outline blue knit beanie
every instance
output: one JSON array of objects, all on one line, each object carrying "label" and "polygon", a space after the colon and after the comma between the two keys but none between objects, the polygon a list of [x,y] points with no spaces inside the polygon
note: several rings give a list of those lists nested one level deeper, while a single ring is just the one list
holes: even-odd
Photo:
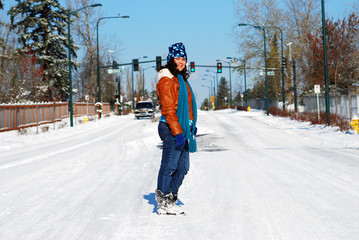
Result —
[{"label": "blue knit beanie", "polygon": [[186,52],[185,47],[182,42],[178,42],[180,43],[176,43],[170,46],[169,47],[169,52],[167,58],[167,62],[168,62],[172,59],[178,57],[184,57],[186,60],[187,62],[187,56]]}]

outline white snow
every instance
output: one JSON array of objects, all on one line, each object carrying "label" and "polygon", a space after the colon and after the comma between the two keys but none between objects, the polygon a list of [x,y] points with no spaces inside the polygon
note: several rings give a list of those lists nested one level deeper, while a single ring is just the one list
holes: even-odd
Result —
[{"label": "white snow", "polygon": [[187,212],[187,216],[157,216],[154,193],[161,156],[160,141],[157,132],[157,123],[147,119],[135,120],[134,115],[114,116],[85,124],[53,130],[53,124],[48,132],[36,134],[18,135],[15,131],[0,133],[0,239],[12,240],[27,239],[87,239],[179,239],[308,240],[357,240],[359,235],[359,134],[344,134],[335,128],[311,125],[278,117],[267,116],[262,112],[239,112],[231,110],[211,112],[199,111],[198,134],[198,152],[190,155],[191,167],[180,190],[179,203]]}]

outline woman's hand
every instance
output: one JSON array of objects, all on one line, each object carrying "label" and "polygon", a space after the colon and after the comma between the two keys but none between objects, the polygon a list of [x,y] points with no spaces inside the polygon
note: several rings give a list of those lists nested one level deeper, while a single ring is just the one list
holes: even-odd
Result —
[{"label": "woman's hand", "polygon": [[184,147],[185,143],[185,139],[183,133],[179,134],[175,136],[176,148],[178,149],[182,149]]}]

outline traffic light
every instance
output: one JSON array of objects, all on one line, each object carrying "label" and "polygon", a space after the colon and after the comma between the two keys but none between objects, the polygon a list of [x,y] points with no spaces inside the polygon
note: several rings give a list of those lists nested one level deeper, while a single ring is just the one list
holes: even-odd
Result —
[{"label": "traffic light", "polygon": [[222,64],[223,63],[219,62],[217,64],[217,73],[222,73]]},{"label": "traffic light", "polygon": [[139,71],[139,60],[137,59],[133,59],[132,61],[133,67],[133,71]]},{"label": "traffic light", "polygon": [[162,61],[161,56],[156,56],[156,69],[159,70],[161,68],[162,64],[161,63]]},{"label": "traffic light", "polygon": [[114,98],[119,98],[119,96],[118,95],[114,95]]},{"label": "traffic light", "polygon": [[211,100],[210,100],[212,103],[215,102],[215,96],[211,96]]},{"label": "traffic light", "polygon": [[283,67],[287,67],[287,59],[286,58],[282,58],[282,64],[281,62],[282,66]]},{"label": "traffic light", "polygon": [[116,61],[113,61],[113,64],[112,68],[114,69],[118,69],[118,65]]},{"label": "traffic light", "polygon": [[195,62],[190,62],[190,72],[195,72]]}]

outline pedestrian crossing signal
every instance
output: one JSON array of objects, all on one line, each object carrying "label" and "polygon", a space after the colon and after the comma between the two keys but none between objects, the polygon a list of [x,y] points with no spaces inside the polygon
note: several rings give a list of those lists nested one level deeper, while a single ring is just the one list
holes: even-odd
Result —
[{"label": "pedestrian crossing signal", "polygon": [[222,73],[222,64],[223,63],[219,62],[217,64],[217,73]]},{"label": "pedestrian crossing signal", "polygon": [[195,62],[190,62],[190,72],[195,72]]}]

